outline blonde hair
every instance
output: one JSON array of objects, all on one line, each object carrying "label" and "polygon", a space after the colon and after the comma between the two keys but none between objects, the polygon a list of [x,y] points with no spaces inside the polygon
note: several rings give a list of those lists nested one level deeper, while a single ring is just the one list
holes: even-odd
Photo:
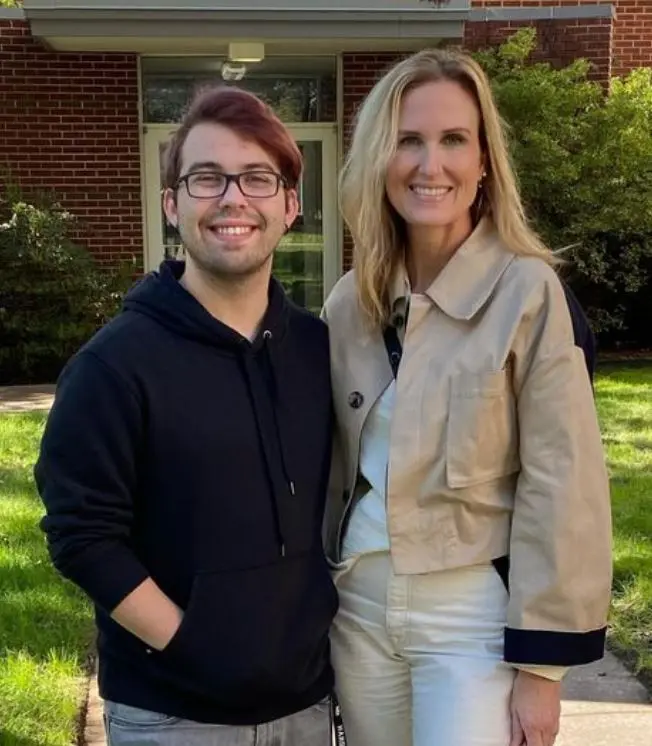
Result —
[{"label": "blonde hair", "polygon": [[363,312],[372,325],[383,325],[389,320],[389,285],[402,255],[405,242],[405,226],[386,198],[385,181],[387,167],[396,150],[401,101],[407,92],[425,83],[446,80],[455,82],[474,98],[480,114],[480,143],[485,159],[486,177],[483,184],[483,203],[479,217],[489,214],[505,246],[518,255],[539,257],[552,266],[559,261],[528,225],[508,151],[504,124],[498,112],[487,77],[482,69],[471,57],[459,51],[434,49],[421,51],[398,63],[378,81],[363,103],[357,114],[351,145],[340,176],[340,209],[354,241],[354,264],[359,301]]}]

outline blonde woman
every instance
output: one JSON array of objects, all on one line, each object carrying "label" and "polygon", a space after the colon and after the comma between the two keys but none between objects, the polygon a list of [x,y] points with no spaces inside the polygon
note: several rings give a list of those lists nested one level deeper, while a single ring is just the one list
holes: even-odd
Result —
[{"label": "blonde woman", "polygon": [[341,180],[342,212],[355,242],[353,271],[341,279],[327,301],[323,314],[330,329],[333,386],[342,458],[343,486],[331,500],[327,525],[328,548],[341,605],[332,630],[332,649],[337,685],[349,746],[552,746],[559,726],[560,681],[568,667],[602,657],[611,579],[611,533],[608,483],[589,374],[578,338],[584,322],[556,275],[554,256],[528,227],[508,156],[502,126],[484,72],[465,54],[438,50],[422,52],[396,65],[373,89],[360,110]]}]

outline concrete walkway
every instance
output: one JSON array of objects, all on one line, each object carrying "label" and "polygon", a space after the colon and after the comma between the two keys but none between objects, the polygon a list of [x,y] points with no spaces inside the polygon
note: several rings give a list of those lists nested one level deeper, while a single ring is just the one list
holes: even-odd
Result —
[{"label": "concrete walkway", "polygon": [[[604,659],[597,663],[575,669],[564,681],[561,730],[555,746],[652,746],[652,707],[649,696],[644,688],[613,654],[607,653]],[[48,409],[51,404],[54,390],[53,385],[32,387],[0,387],[0,412],[22,412],[37,409]],[[94,676],[90,682],[84,746],[106,746],[102,722],[102,709],[97,690],[97,683]]]},{"label": "concrete walkway", "polygon": [[652,707],[649,696],[645,689],[612,653],[608,652],[603,660],[588,666],[575,668],[565,679],[562,709],[562,723],[556,746],[652,746]]},{"label": "concrete walkway", "polygon": [[47,410],[51,407],[55,389],[54,385],[41,385],[37,386],[10,386],[0,387],[0,412],[22,412],[40,410]]}]

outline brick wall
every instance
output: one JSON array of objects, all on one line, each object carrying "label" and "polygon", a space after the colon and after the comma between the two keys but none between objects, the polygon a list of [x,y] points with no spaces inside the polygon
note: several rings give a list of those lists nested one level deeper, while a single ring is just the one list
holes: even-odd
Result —
[{"label": "brick wall", "polygon": [[531,59],[550,62],[556,66],[565,66],[579,57],[587,58],[592,64],[590,78],[607,83],[611,74],[612,54],[612,35],[613,31],[611,19],[575,19],[531,22],[497,21],[467,23],[465,27],[464,45],[469,51],[498,45],[521,27],[534,26],[537,31],[537,47]]},{"label": "brick wall", "polygon": [[345,149],[348,145],[352,131],[353,120],[358,106],[384,72],[405,55],[398,52],[393,53],[344,53],[343,58],[343,138]]},{"label": "brick wall", "polygon": [[616,0],[616,19],[614,29],[612,75],[617,76],[624,75],[632,69],[641,66],[652,66],[652,0]]},{"label": "brick wall", "polygon": [[[620,2],[620,0],[472,0],[471,4],[473,8],[482,7],[550,7],[567,6],[590,5],[608,5]],[[647,2],[647,0],[639,0],[639,2]]]},{"label": "brick wall", "polygon": [[[594,5],[613,5],[616,12],[613,26],[611,76],[625,75],[634,68],[641,66],[652,66],[652,0],[473,0],[472,6],[477,8],[484,7],[532,7]],[[579,24],[587,22],[579,20]]]},{"label": "brick wall", "polygon": [[[343,58],[342,73],[343,87],[343,108],[342,115],[343,137],[343,151],[347,151],[352,131],[354,118],[358,107],[380,76],[404,55],[398,52],[391,53],[344,53]],[[352,259],[352,243],[348,231],[345,230],[343,244],[343,266],[344,272],[351,267]]]},{"label": "brick wall", "polygon": [[28,192],[43,190],[53,191],[63,205],[80,219],[76,238],[105,264],[136,256],[137,266],[142,266],[142,223],[138,105],[138,67],[135,55],[117,54],[65,54],[49,52],[30,37],[27,23],[20,21],[0,21],[0,170],[9,168],[15,180]]},{"label": "brick wall", "polygon": [[[607,82],[612,73],[613,19],[601,18],[584,18],[529,22],[503,21],[468,22],[465,27],[464,45],[467,49],[474,50],[498,45],[521,27],[534,26],[537,31],[537,47],[533,55],[533,59],[550,62],[556,66],[565,66],[579,57],[585,57],[593,63],[591,77],[596,80]],[[487,0],[475,0],[472,4],[474,8],[489,7],[503,7],[508,8],[554,6],[575,6],[583,4],[600,4],[599,0]]]}]

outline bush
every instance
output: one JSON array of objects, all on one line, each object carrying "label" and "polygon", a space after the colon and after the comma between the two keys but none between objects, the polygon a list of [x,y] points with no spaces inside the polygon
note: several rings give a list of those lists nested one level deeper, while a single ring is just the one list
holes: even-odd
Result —
[{"label": "bush", "polygon": [[652,327],[641,323],[640,313],[652,318],[651,284],[652,270],[652,69],[635,70],[625,79],[613,79],[608,94],[600,84],[589,80],[590,64],[581,59],[562,69],[553,69],[548,63],[528,64],[528,59],[536,44],[535,30],[522,29],[497,49],[481,51],[475,55],[490,77],[499,108],[510,129],[511,148],[526,207],[536,229],[553,249],[564,249],[568,277],[589,314],[603,345],[652,346]]},{"label": "bush", "polygon": [[72,216],[55,204],[33,204],[17,197],[9,197],[10,219],[0,226],[0,310],[0,385],[51,382],[56,379],[67,359],[73,354],[119,309],[121,298],[128,285],[127,271],[110,272],[97,265],[88,252],[74,244],[70,238]]}]

